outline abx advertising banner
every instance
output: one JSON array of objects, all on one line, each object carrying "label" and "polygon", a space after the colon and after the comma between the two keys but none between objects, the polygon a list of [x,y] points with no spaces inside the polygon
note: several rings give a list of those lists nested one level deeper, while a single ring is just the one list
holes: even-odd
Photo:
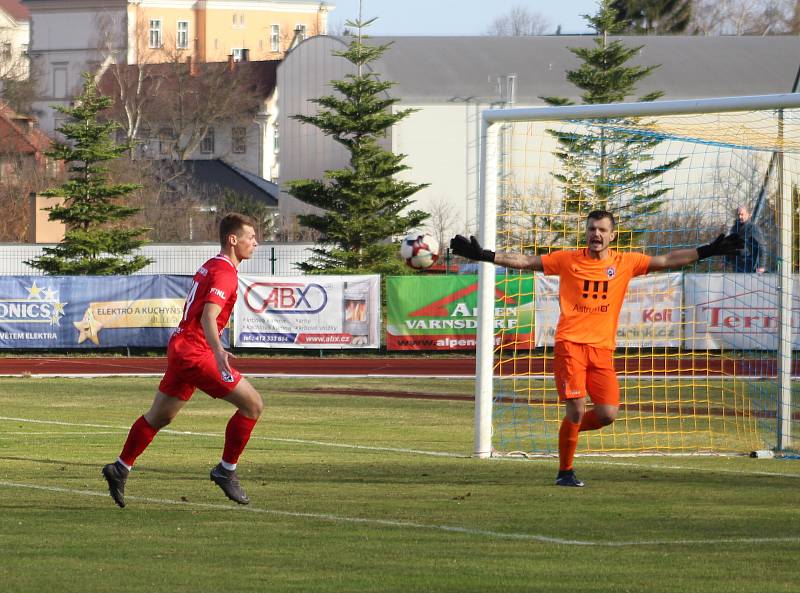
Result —
[{"label": "abx advertising banner", "polygon": [[239,275],[239,294],[234,311],[234,345],[241,347],[272,348],[318,348],[380,348],[380,275],[353,276],[273,277]]}]

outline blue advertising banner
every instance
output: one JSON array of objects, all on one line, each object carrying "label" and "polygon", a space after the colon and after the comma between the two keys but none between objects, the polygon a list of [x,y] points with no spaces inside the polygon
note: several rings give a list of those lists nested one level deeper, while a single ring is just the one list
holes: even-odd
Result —
[{"label": "blue advertising banner", "polygon": [[51,276],[0,276],[0,348],[45,349],[95,349],[99,347],[164,347],[181,318],[185,297],[192,280],[190,276],[153,275],[149,276]]}]

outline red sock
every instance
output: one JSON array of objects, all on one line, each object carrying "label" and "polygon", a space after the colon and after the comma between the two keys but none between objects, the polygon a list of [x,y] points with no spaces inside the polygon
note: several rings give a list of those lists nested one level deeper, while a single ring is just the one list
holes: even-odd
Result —
[{"label": "red sock", "polygon": [[582,421],[580,425],[579,431],[587,431],[596,430],[603,427],[604,425],[600,423],[597,417],[596,411],[593,408],[584,414]]},{"label": "red sock", "polygon": [[565,417],[562,422],[559,432],[559,471],[571,470],[573,466],[573,462],[578,442],[578,435],[581,425],[577,423],[572,422]]},{"label": "red sock", "polygon": [[133,467],[136,460],[144,451],[152,441],[158,431],[149,425],[143,415],[135,421],[131,428],[119,458],[129,467]]},{"label": "red sock", "polygon": [[238,410],[230,419],[226,427],[224,448],[222,458],[227,463],[236,464],[238,459],[248,442],[253,429],[259,419],[252,419],[242,415]]}]

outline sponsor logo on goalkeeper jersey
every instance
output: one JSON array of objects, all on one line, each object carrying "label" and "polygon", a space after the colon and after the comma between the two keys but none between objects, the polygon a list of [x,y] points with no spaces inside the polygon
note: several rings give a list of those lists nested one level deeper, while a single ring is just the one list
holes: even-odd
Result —
[{"label": "sponsor logo on goalkeeper jersey", "polygon": [[609,309],[609,305],[604,305],[590,306],[575,304],[572,308],[572,312],[592,314],[590,313],[606,313]]}]

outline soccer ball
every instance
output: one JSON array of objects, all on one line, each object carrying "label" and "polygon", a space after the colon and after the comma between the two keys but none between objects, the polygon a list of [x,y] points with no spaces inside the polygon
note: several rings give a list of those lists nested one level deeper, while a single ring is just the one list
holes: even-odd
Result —
[{"label": "soccer ball", "polygon": [[406,264],[415,269],[423,269],[428,268],[434,264],[437,260],[439,251],[439,242],[432,236],[427,234],[411,233],[404,238],[400,247],[400,253]]}]

